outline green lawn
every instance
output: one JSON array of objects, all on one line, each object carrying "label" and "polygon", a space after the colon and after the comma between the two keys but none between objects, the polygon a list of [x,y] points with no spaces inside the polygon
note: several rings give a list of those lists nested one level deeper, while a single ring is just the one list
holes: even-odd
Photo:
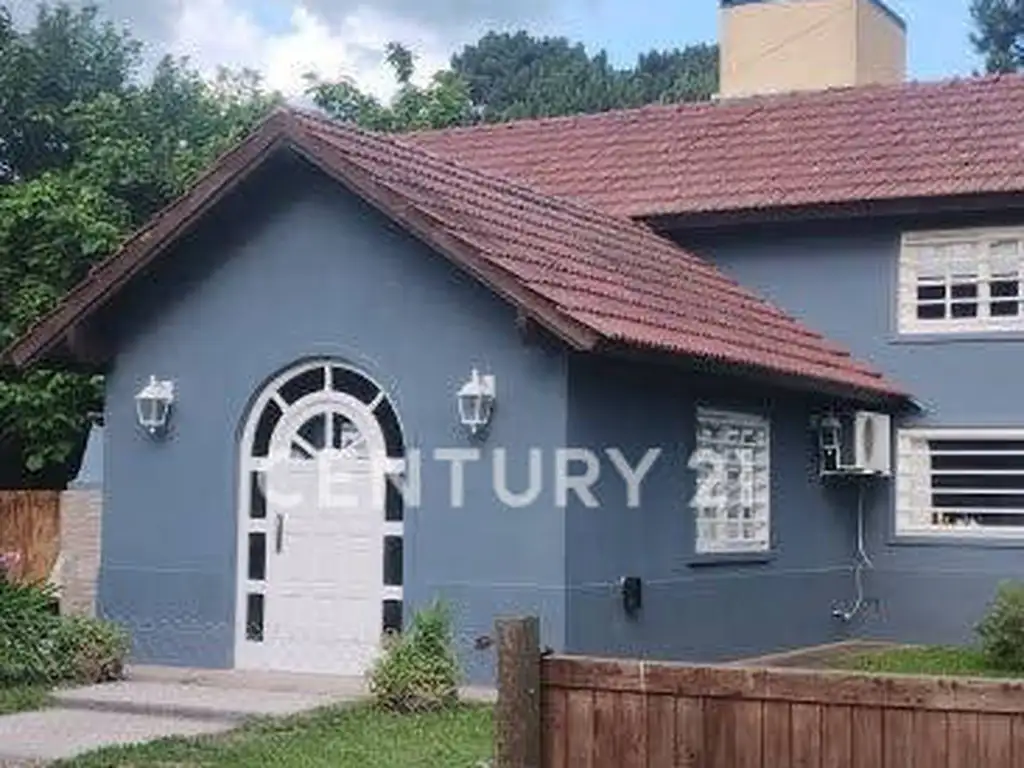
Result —
[{"label": "green lawn", "polygon": [[831,666],[838,668],[882,673],[1006,677],[1024,677],[1024,673],[1016,673],[993,669],[987,666],[981,653],[976,649],[967,647],[928,646],[907,646],[881,650],[854,653],[836,658]]},{"label": "green lawn", "polygon": [[478,706],[466,706],[435,714],[396,715],[379,712],[367,706],[328,709],[287,719],[260,721],[223,735],[190,739],[170,739],[133,747],[104,749],[57,765],[67,768],[140,768],[144,766],[174,766],[178,768],[250,768],[254,766],[348,768],[475,768],[492,755],[493,730],[491,708]]},{"label": "green lawn", "polygon": [[29,710],[40,709],[47,705],[49,696],[46,688],[30,686],[16,686],[9,688],[0,688],[0,715]]}]

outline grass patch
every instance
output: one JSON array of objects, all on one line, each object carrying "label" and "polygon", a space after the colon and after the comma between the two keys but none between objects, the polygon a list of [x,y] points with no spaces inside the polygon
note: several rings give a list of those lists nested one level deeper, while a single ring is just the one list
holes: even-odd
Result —
[{"label": "grass patch", "polygon": [[15,687],[0,688],[0,715],[24,711],[37,710],[46,707],[49,701],[49,692],[45,687],[37,686],[13,686]]},{"label": "grass patch", "polygon": [[184,739],[168,739],[138,746],[109,748],[56,764],[64,768],[137,768],[144,766],[221,768],[269,765],[282,768],[328,768],[474,768],[492,756],[493,726],[491,708],[482,706],[457,706],[449,710],[419,714],[392,714],[366,705],[324,709],[290,718],[258,721],[222,735]]},{"label": "grass patch", "polygon": [[836,668],[881,673],[993,677],[1024,677],[1024,672],[1015,673],[994,669],[987,664],[981,650],[970,647],[932,646],[905,646],[853,653],[836,658],[831,665]]}]

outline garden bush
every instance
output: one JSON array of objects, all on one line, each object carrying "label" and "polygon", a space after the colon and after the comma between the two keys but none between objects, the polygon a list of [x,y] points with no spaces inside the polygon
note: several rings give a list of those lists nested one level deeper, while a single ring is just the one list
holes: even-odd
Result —
[{"label": "garden bush", "polygon": [[0,686],[54,684],[62,682],[92,683],[121,678],[128,644],[123,632],[110,623],[94,619],[60,616],[52,610],[58,594],[55,588],[46,584],[25,584],[0,577]]},{"label": "garden bush", "polygon": [[986,663],[994,669],[1018,672],[1024,671],[1024,583],[1017,581],[1009,581],[1001,584],[985,616],[975,629],[980,639],[980,644]]},{"label": "garden bush", "polygon": [[61,619],[50,609],[56,592],[53,588],[43,585],[22,584],[0,576],[0,686],[41,683],[53,679],[58,671],[54,640]]},{"label": "garden bush", "polygon": [[118,627],[110,622],[84,617],[64,617],[59,624],[55,637],[55,655],[59,665],[62,680],[80,683],[97,683],[122,679],[124,672],[124,664],[129,645],[127,635]]},{"label": "garden bush", "polygon": [[401,634],[391,634],[385,639],[384,652],[370,674],[370,689],[378,706],[393,711],[404,712],[437,710],[454,705],[457,701],[460,672],[454,649],[450,617],[444,605],[436,602],[430,606],[415,613],[407,630]]}]

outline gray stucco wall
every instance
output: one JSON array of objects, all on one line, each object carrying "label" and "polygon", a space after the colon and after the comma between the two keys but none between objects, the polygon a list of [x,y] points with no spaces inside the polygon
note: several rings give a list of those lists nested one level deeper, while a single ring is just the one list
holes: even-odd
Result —
[{"label": "gray stucco wall", "polygon": [[[570,361],[569,443],[601,450],[618,446],[634,465],[649,447],[662,447],[663,454],[643,484],[640,509],[626,508],[626,487],[614,470],[604,471],[596,490],[603,507],[591,510],[578,503],[567,510],[566,525],[568,596],[566,647],[573,652],[691,660],[735,658],[846,638],[853,628],[832,617],[833,608],[845,608],[853,595],[852,568],[856,498],[844,489],[826,489],[817,479],[810,416],[815,403],[809,398],[724,379],[635,364],[627,368],[609,361],[577,358]],[[765,557],[695,557],[695,516],[688,505],[695,491],[695,473],[686,466],[695,446],[697,404],[767,415],[770,421],[772,551]],[[642,577],[644,608],[634,619],[623,612],[618,583],[622,576]]]},{"label": "gray stucco wall", "polygon": [[[550,448],[565,442],[566,361],[558,345],[523,342],[515,331],[513,310],[480,285],[337,186],[294,161],[281,161],[222,207],[109,316],[106,329],[118,341],[116,362],[107,380],[103,555],[99,601],[103,613],[131,627],[138,661],[223,668],[232,665],[236,578],[236,480],[239,434],[250,400],[269,376],[307,357],[332,356],[358,367],[386,387],[404,427],[406,446],[423,450],[423,506],[405,514],[405,609],[440,595],[455,609],[459,647],[471,680],[489,679],[494,652],[472,650],[473,639],[491,632],[494,616],[503,613],[540,613],[545,643],[561,649],[564,629],[564,523],[546,495],[525,509],[506,511],[494,500],[486,461],[467,470],[467,504],[463,510],[448,507],[449,467],[428,460],[434,447],[467,447],[470,443],[457,422],[454,394],[474,366],[498,376],[498,409],[484,452],[498,445],[510,451],[513,473],[524,470],[528,447]],[[150,374],[175,380],[177,400],[170,434],[162,441],[149,440],[135,425],[133,396]]]},{"label": "gray stucco wall", "polygon": [[[1020,397],[1024,380],[1024,335],[946,336],[916,339],[898,336],[896,329],[896,283],[900,236],[903,231],[968,226],[1021,224],[1020,217],[973,215],[753,227],[726,233],[680,233],[676,239],[720,265],[734,277],[876,366],[909,389],[928,409],[914,423],[949,427],[1024,426]],[[995,544],[975,541],[896,542],[893,535],[894,509],[891,483],[877,490],[868,512],[868,552],[876,567],[869,575],[869,591],[879,602],[862,631],[873,636],[925,642],[958,642],[970,639],[972,628],[1000,580],[1024,574],[1024,542]]]},{"label": "gray stucco wall", "polygon": [[104,448],[105,444],[104,431],[102,426],[95,425],[90,428],[83,453],[78,473],[68,486],[71,489],[98,489],[102,486],[103,476]]}]

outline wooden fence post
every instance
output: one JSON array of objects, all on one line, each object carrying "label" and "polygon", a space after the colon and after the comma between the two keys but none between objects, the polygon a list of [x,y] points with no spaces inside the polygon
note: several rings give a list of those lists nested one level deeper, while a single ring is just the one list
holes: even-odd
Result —
[{"label": "wooden fence post", "polygon": [[495,716],[496,728],[496,768],[541,768],[541,664],[539,619],[536,617],[497,619],[496,628],[498,651],[498,698]]}]

